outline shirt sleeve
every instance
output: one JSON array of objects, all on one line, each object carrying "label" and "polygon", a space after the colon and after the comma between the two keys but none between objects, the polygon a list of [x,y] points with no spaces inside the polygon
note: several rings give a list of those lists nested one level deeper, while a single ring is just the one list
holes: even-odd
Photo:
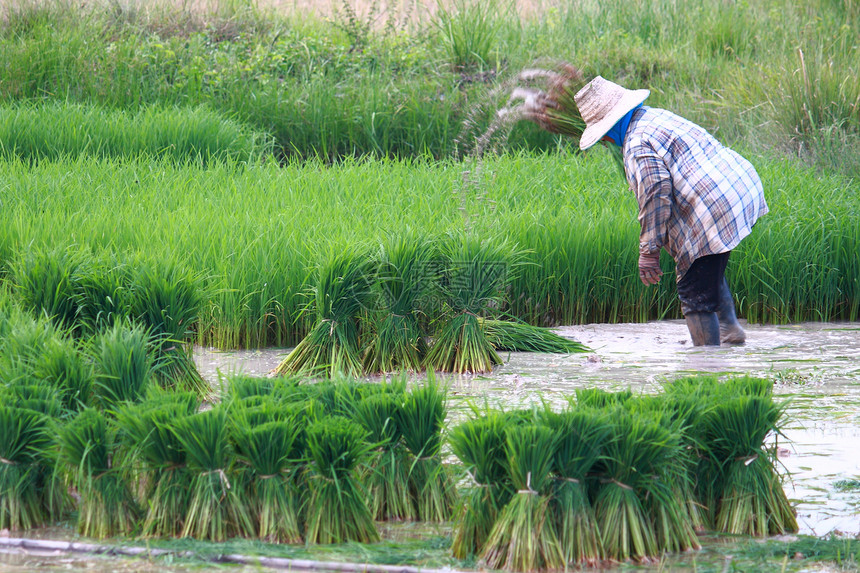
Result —
[{"label": "shirt sleeve", "polygon": [[632,171],[631,185],[636,195],[639,206],[638,219],[641,227],[639,248],[640,254],[649,254],[658,253],[667,242],[668,224],[670,218],[673,186],[671,175],[662,159],[654,150],[645,145],[640,145],[631,150],[632,159],[631,163]]}]

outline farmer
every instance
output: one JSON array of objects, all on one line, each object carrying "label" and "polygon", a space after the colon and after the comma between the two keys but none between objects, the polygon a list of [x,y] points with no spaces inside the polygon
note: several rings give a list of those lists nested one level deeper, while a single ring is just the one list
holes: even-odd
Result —
[{"label": "farmer", "polygon": [[768,212],[760,179],[752,165],[737,153],[723,146],[703,128],[668,111],[641,105],[651,92],[644,89],[630,91],[598,75],[575,95],[575,101],[586,124],[579,144],[583,151],[602,140],[621,147],[627,180],[638,201],[640,229],[638,274],[645,285],[658,284],[662,274],[658,258],[663,248],[676,260],[677,290],[684,316],[694,345],[742,344],[746,336],[737,319],[734,302],[725,277],[725,270],[731,252],[750,232],[757,219]]}]

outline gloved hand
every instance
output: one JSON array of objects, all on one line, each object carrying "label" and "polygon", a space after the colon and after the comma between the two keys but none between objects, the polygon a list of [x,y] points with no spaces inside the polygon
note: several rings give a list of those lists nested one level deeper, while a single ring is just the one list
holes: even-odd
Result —
[{"label": "gloved hand", "polygon": [[658,252],[649,254],[640,254],[638,266],[640,279],[644,284],[650,286],[658,283],[662,275],[663,274],[659,264],[659,250]]}]

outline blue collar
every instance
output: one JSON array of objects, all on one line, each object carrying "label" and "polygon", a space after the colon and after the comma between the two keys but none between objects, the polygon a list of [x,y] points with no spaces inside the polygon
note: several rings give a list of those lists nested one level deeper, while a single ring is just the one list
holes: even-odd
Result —
[{"label": "blue collar", "polygon": [[626,133],[633,114],[643,104],[639,104],[622,117],[606,134],[607,137],[611,138],[614,143],[620,147],[623,144]]}]

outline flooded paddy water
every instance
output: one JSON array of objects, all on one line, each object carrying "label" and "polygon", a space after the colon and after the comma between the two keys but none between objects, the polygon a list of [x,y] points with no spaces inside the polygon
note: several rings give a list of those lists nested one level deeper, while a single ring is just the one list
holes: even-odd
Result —
[{"label": "flooded paddy water", "polygon": [[[451,385],[452,417],[457,417],[457,401],[475,400],[510,407],[545,400],[559,405],[578,388],[589,387],[656,392],[664,379],[700,372],[749,374],[774,379],[776,396],[790,400],[784,432],[777,440],[781,460],[791,477],[784,487],[797,509],[800,534],[823,536],[831,534],[860,536],[860,488],[843,486],[860,479],[860,323],[808,323],[789,325],[747,325],[747,344],[714,348],[693,348],[684,322],[678,319],[641,324],[600,324],[560,327],[556,332],[584,343],[593,351],[585,354],[560,355],[525,353],[502,353],[504,363],[490,374],[447,377]],[[210,381],[235,373],[265,376],[273,370],[290,349],[273,349],[224,352],[197,348],[194,354],[200,371]]]}]

